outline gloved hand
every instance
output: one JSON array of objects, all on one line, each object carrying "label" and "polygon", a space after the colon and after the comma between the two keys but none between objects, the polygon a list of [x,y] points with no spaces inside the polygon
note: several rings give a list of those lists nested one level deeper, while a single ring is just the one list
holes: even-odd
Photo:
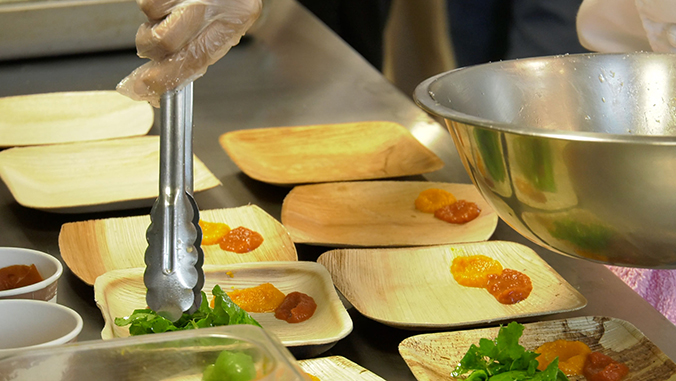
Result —
[{"label": "gloved hand", "polygon": [[577,19],[577,31],[581,44],[587,48],[594,51],[619,53],[623,52],[644,51],[667,52],[676,53],[676,0],[584,0],[578,12]]},{"label": "gloved hand", "polygon": [[262,9],[262,0],[137,0],[141,9],[146,15],[149,21],[141,25],[137,31],[136,40],[138,55],[152,60],[139,67],[117,85],[117,91],[133,99],[149,101],[154,107],[159,107],[159,99],[164,92],[181,86],[202,76],[209,66],[224,56],[232,46],[238,44],[241,38],[258,17]]}]

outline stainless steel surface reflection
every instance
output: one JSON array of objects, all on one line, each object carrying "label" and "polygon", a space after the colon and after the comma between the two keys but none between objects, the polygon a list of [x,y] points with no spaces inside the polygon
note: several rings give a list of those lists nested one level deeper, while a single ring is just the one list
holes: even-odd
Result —
[{"label": "stainless steel surface reflection", "polygon": [[444,118],[466,169],[474,183],[503,219],[521,234],[534,242],[560,253],[610,264],[644,267],[676,268],[676,54],[637,53],[633,54],[591,54],[558,56],[500,62],[459,69],[432,77],[419,85],[414,95],[419,107]]}]

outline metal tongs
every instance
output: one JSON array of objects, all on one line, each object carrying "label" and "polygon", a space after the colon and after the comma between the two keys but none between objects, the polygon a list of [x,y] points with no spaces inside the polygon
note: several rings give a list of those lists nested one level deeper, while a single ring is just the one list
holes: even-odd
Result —
[{"label": "metal tongs", "polygon": [[160,143],[160,168],[159,195],[150,212],[151,222],[146,233],[148,245],[145,254],[146,269],[144,275],[144,282],[147,289],[146,300],[148,306],[162,316],[172,321],[178,320],[184,312],[193,313],[198,309],[201,303],[201,290],[204,284],[203,262],[204,256],[201,246],[202,233],[199,224],[199,211],[193,197],[192,100],[193,83],[191,82],[182,88],[167,91],[161,96]]}]

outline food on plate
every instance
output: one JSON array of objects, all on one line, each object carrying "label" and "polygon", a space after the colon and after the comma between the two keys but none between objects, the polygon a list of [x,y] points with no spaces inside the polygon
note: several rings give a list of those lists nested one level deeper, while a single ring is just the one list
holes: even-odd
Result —
[{"label": "food on plate", "polygon": [[456,199],[454,195],[442,189],[431,188],[423,191],[419,194],[415,201],[415,208],[425,213],[435,213],[436,210],[447,205],[455,203]]},{"label": "food on plate", "polygon": [[451,266],[451,272],[457,283],[463,286],[470,287],[484,288],[502,304],[514,304],[526,299],[531,293],[533,288],[531,280],[527,275],[512,269],[504,269],[502,265],[499,261],[483,255],[473,255],[471,256],[458,256],[453,259]]},{"label": "food on plate", "polygon": [[284,300],[275,311],[275,317],[281,320],[287,321],[289,323],[299,323],[307,320],[312,317],[317,307],[317,306],[313,298],[303,293],[297,292],[291,292],[286,296]]},{"label": "food on plate", "polygon": [[538,370],[537,353],[527,350],[518,343],[525,327],[513,321],[506,326],[501,326],[496,338],[492,340],[485,338],[480,339],[479,345],[472,344],[452,373],[451,376],[469,381],[483,381],[487,380],[496,381],[530,380],[545,381],[555,381],[568,380],[558,367],[558,359],[554,359],[545,370]]},{"label": "food on plate", "polygon": [[478,217],[481,211],[477,204],[466,200],[457,200],[455,196],[449,192],[441,189],[432,188],[420,192],[414,203],[417,210],[426,213],[432,213],[436,218],[450,223],[461,224],[471,221]]},{"label": "food on plate", "polygon": [[238,351],[230,351],[224,350],[219,355],[214,363],[207,366],[203,373],[202,380],[205,381],[250,381],[258,378],[255,364],[251,355]]},{"label": "food on plate", "polygon": [[439,219],[450,223],[459,224],[466,223],[475,219],[479,216],[481,211],[477,204],[475,203],[464,200],[457,200],[455,203],[441,207],[434,212],[434,216]]},{"label": "food on plate", "polygon": [[554,359],[558,358],[558,365],[560,370],[568,376],[582,375],[587,357],[591,352],[591,349],[584,343],[580,341],[573,341],[561,339],[555,341],[544,343],[534,351],[539,354],[537,359],[539,364],[538,369],[544,371]]},{"label": "food on plate", "polygon": [[485,288],[488,284],[488,276],[492,274],[499,274],[503,272],[503,267],[499,261],[483,255],[474,255],[470,256],[459,256],[454,258],[451,265],[451,273],[458,284],[469,287]]},{"label": "food on plate", "polygon": [[0,291],[8,290],[31,285],[44,280],[34,264],[30,265],[13,265],[1,268],[0,269]]},{"label": "food on plate", "polygon": [[202,291],[202,302],[199,308],[195,313],[191,314],[184,313],[182,317],[177,321],[173,322],[159,315],[154,311],[148,308],[134,310],[130,316],[121,318],[119,317],[114,320],[115,324],[119,326],[125,326],[130,325],[129,332],[132,336],[152,333],[156,333],[236,324],[249,324],[259,326],[261,325],[244,310],[235,304],[219,286],[215,285],[212,291],[215,300],[213,310],[210,306],[206,294]]},{"label": "food on plate", "polygon": [[285,300],[285,294],[270,283],[265,283],[258,286],[242,289],[235,290],[227,293],[233,302],[246,311],[252,313],[259,313],[272,312]]},{"label": "food on plate", "polygon": [[621,381],[629,372],[629,368],[625,365],[600,352],[592,352],[588,346],[580,341],[557,340],[545,343],[533,351],[527,350],[518,343],[525,327],[517,322],[512,322],[505,326],[501,326],[495,339],[481,338],[478,345],[472,344],[450,376],[470,381],[519,381],[523,380],[546,381],[559,381],[568,380],[567,376],[576,376],[583,375],[589,381]]},{"label": "food on plate", "polygon": [[200,220],[199,224],[202,230],[202,240],[201,244],[206,246],[218,244],[224,250],[239,253],[247,253],[257,248],[262,244],[264,240],[261,234],[242,226],[232,229],[227,224],[223,223],[211,222]]},{"label": "food on plate", "polygon": [[588,381],[618,381],[624,378],[629,373],[629,369],[625,364],[615,361],[610,357],[599,352],[592,352],[588,354],[583,370],[583,374]]},{"label": "food on plate", "polygon": [[262,243],[264,239],[260,234],[247,228],[241,226],[229,231],[219,242],[221,249],[237,253],[247,253],[259,247]]},{"label": "food on plate", "polygon": [[311,381],[322,381],[318,377],[313,375],[306,372],[305,374],[309,377]]},{"label": "food on plate", "polygon": [[[292,323],[297,323],[305,321],[312,317],[317,307],[316,303],[312,297],[306,294],[295,291],[286,295],[270,283],[265,283],[258,286],[235,290],[227,293],[231,300],[241,308],[247,312],[252,313],[261,313],[274,312],[276,318]],[[216,298],[211,303],[212,307]]]},{"label": "food on plate", "polygon": [[488,277],[487,291],[492,295],[502,304],[514,304],[526,299],[530,294],[533,288],[530,278],[526,275],[518,271],[510,269],[505,269],[499,274],[490,274]]},{"label": "food on plate", "polygon": [[211,222],[200,220],[199,225],[202,231],[202,238],[201,245],[212,245],[217,244],[231,229],[226,223]]}]

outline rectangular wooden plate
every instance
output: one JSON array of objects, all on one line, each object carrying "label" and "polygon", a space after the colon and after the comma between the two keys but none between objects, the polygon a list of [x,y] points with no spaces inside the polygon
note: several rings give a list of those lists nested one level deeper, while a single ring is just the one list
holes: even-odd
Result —
[{"label": "rectangular wooden plate", "polygon": [[[297,186],[288,194],[283,202],[281,220],[290,232],[294,242],[328,246],[381,247],[404,246],[419,246],[481,241],[489,239],[497,226],[498,216],[473,185],[418,181],[366,181],[317,184]],[[433,214],[421,212],[415,208],[415,201],[420,192],[433,188],[441,189],[451,193],[459,200],[475,202],[482,211],[476,219],[462,224],[453,224],[435,218]]]},{"label": "rectangular wooden plate", "polygon": [[[548,321],[526,324],[519,344],[532,351],[544,343],[560,339],[581,341],[588,345],[592,351],[599,351],[628,366],[631,372],[622,381],[653,381],[676,380],[676,364],[670,359],[635,327],[630,323],[619,319],[604,317],[579,317],[562,320]],[[409,337],[400,343],[399,351],[418,381],[456,380],[450,374],[472,344],[478,344],[480,338],[496,338],[499,327],[474,330],[426,334]],[[585,377],[579,376],[569,377],[570,381],[583,381]]]},{"label": "rectangular wooden plate", "polygon": [[[150,222],[150,215],[83,221],[63,224],[59,236],[59,248],[65,263],[78,277],[88,284],[93,284],[97,277],[110,270],[145,267],[144,256],[147,245],[145,234]],[[296,249],[287,231],[277,220],[254,204],[241,207],[200,211],[200,217],[203,221],[226,223],[232,228],[242,226],[257,232],[263,236],[264,242],[256,249],[247,253],[240,254],[222,250],[219,245],[202,246],[205,264],[223,264],[264,261],[297,261]]]},{"label": "rectangular wooden plate", "polygon": [[415,175],[434,171],[443,167],[443,161],[423,145],[405,128],[397,123],[381,121],[366,121],[353,123],[264,128],[234,131],[221,135],[220,144],[239,168],[250,177],[264,182],[283,185],[309,183],[387,178]]},{"label": "rectangular wooden plate", "polygon": [[0,147],[39,145],[108,139],[147,134],[154,122],[154,109],[146,102],[136,102],[112,90],[100,91],[59,92],[13,96],[0,98]]},{"label": "rectangular wooden plate", "polygon": [[[303,322],[292,324],[274,317],[274,313],[255,313],[251,314],[264,328],[274,335],[287,347],[306,347],[305,353],[315,356],[328,349],[327,344],[333,344],[348,335],[352,330],[352,322],[332,284],[330,276],[324,267],[314,262],[302,262],[273,262],[241,263],[229,265],[204,265],[205,281],[204,291],[209,298],[213,287],[216,283],[226,292],[236,289],[252,287],[268,282],[286,294],[295,291],[304,293],[312,297],[317,305],[317,309],[311,318]],[[146,308],[146,288],[143,282],[143,268],[111,271],[99,277],[94,284],[95,298],[106,322],[102,332],[102,339],[129,336],[129,328],[116,326],[113,321],[115,317],[122,317],[130,315],[134,309]],[[316,352],[308,352],[307,346],[317,348]]]},{"label": "rectangular wooden plate", "polygon": [[304,371],[322,380],[331,381],[384,381],[384,379],[355,363],[341,356],[330,356],[326,357],[297,361]]},{"label": "rectangular wooden plate", "polygon": [[[52,212],[71,213],[92,212],[146,206],[151,206],[159,192],[159,136],[142,136],[137,137],[96,141],[28,147],[16,147],[0,152],[0,176],[7,186],[17,202],[23,206]],[[194,190],[198,192],[218,186],[220,182],[196,156],[194,162]]]},{"label": "rectangular wooden plate", "polygon": [[[353,306],[366,317],[394,327],[409,329],[437,329],[484,324],[511,319],[576,310],[586,306],[586,299],[530,248],[516,243],[499,241],[484,242],[415,248],[369,249],[339,249],[324,253],[318,259],[331,273],[335,285]],[[501,304],[485,289],[461,286],[456,282],[450,270],[454,256],[484,255],[499,261],[503,267],[519,271],[530,277],[533,289],[527,299],[512,305]]]}]

